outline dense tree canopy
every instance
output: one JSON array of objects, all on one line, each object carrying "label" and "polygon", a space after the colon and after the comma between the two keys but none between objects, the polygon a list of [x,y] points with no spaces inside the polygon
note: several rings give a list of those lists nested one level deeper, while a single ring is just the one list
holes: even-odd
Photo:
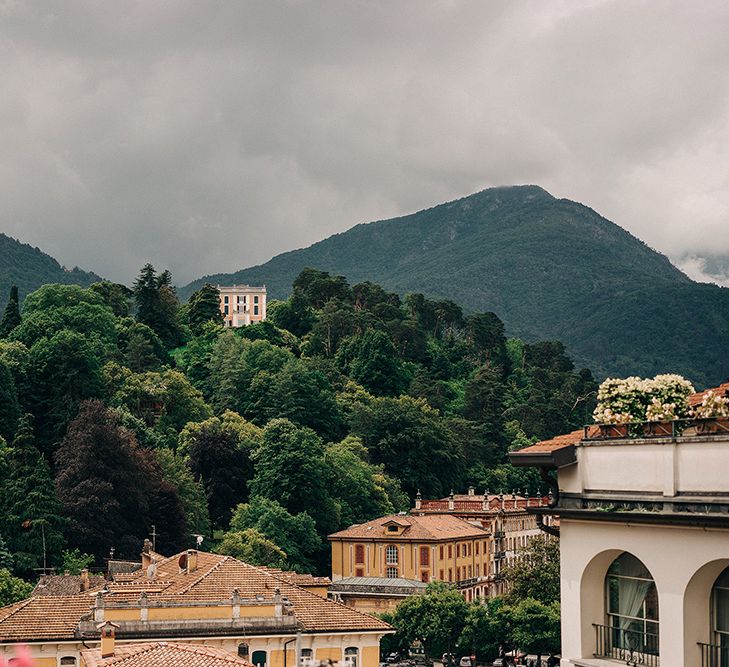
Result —
[{"label": "dense tree canopy", "polygon": [[[43,561],[42,540],[45,533],[47,565],[77,564],[86,552],[100,566],[112,547],[118,556],[135,558],[154,526],[159,550],[166,554],[194,545],[196,535],[204,536],[203,546],[259,563],[319,574],[328,573],[327,533],[409,508],[417,489],[426,497],[438,497],[472,483],[491,492],[543,491],[538,474],[509,466],[507,451],[575,427],[591,413],[595,386],[589,370],[576,371],[561,343],[508,340],[495,313],[463,313],[458,304],[413,293],[403,300],[368,280],[350,287],[345,278],[309,268],[298,277],[289,300],[270,303],[269,321],[234,330],[221,324],[217,289],[205,285],[186,306],[179,308],[171,275],[146,265],[132,289],[102,281],[89,288],[48,284],[26,298],[21,320],[0,342],[0,527],[7,554],[0,547],[0,566],[27,577]],[[431,592],[446,608],[424,607],[420,618],[433,620],[428,635],[432,651],[469,643],[484,653],[494,642],[513,643],[511,619],[520,601],[530,599],[552,615],[553,582],[528,573],[513,583],[514,597],[479,611],[464,607],[445,589]],[[529,623],[536,607],[525,606],[518,612]]]}]

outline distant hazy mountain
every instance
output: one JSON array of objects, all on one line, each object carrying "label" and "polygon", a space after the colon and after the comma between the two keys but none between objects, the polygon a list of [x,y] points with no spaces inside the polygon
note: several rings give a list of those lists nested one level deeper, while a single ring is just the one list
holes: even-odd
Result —
[{"label": "distant hazy mountain", "polygon": [[653,374],[659,372],[682,372],[700,385],[724,380],[729,374],[729,289],[694,282],[646,244],[582,204],[554,197],[536,185],[490,189],[404,217],[358,225],[306,248],[278,255],[267,263],[230,274],[208,275],[179,290],[183,299],[205,282],[266,284],[272,298],[286,298],[296,275],[307,265],[347,276],[351,284],[369,279],[399,293],[422,292],[432,298],[451,298],[469,311],[495,311],[505,322],[509,333],[529,339],[562,339],[579,362],[589,365],[597,374]]},{"label": "distant hazy mountain", "polygon": [[36,248],[0,233],[0,309],[4,308],[11,284],[18,285],[21,299],[30,292],[45,284],[51,283],[72,284],[87,286],[102,279],[96,274],[84,271],[76,267],[71,270],[61,266],[55,259]]}]

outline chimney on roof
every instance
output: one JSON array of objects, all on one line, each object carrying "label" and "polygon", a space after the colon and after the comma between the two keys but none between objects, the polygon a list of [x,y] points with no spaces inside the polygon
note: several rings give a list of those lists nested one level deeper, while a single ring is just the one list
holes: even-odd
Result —
[{"label": "chimney on roof", "polygon": [[452,512],[455,508],[454,499],[454,493],[452,489],[451,490],[448,500],[448,510]]},{"label": "chimney on roof", "polygon": [[468,496],[474,496],[475,494],[475,487],[473,486],[469,486],[468,489]]},{"label": "chimney on roof", "polygon": [[115,632],[120,626],[110,621],[105,621],[97,625],[97,627],[100,631],[101,635],[101,657],[106,658],[114,656],[115,650]]},{"label": "chimney on roof", "polygon": [[90,586],[90,582],[88,569],[83,569],[80,573],[80,591],[85,592],[89,590]]},{"label": "chimney on roof", "polygon": [[422,503],[422,498],[420,490],[418,488],[415,498],[415,509],[420,511]]},{"label": "chimney on roof", "polygon": [[197,550],[191,549],[187,549],[187,572],[191,573],[197,570],[198,562],[198,554]]},{"label": "chimney on roof", "polygon": [[499,496],[499,505],[501,510],[505,509],[504,508],[504,498],[503,493],[500,493]]},{"label": "chimney on roof", "polygon": [[482,503],[482,510],[486,512],[489,508],[489,493],[488,489],[485,489],[484,491]]},{"label": "chimney on roof", "polygon": [[142,561],[142,569],[146,570],[152,563],[152,557],[151,553],[152,549],[152,544],[149,539],[145,539],[143,545],[141,557]]}]

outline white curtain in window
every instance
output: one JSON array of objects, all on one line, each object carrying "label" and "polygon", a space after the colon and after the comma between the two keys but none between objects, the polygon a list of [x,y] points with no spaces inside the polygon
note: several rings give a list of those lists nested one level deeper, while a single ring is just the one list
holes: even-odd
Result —
[{"label": "white curtain in window", "polygon": [[648,592],[653,582],[636,579],[618,578],[618,611],[621,629],[627,629],[632,621],[631,619],[639,616]]}]

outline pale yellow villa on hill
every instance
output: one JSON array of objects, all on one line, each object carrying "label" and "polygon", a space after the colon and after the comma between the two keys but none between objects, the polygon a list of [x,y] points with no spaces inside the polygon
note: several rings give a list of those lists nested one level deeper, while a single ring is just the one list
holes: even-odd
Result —
[{"label": "pale yellow villa on hill", "polygon": [[[0,658],[12,656],[18,644],[28,644],[38,667],[88,667],[101,661],[101,652],[87,652],[101,647],[101,633],[104,628],[114,628],[116,650],[134,665],[128,645],[150,642],[182,643],[224,652],[260,667],[295,667],[315,661],[332,660],[348,667],[377,667],[379,663],[379,641],[393,629],[381,620],[321,596],[325,589],[316,578],[279,572],[249,565],[230,557],[191,550],[166,558],[152,552],[143,553],[142,569],[134,573],[116,575],[113,581],[74,595],[35,595],[26,600],[0,609]],[[168,647],[157,649],[160,655],[171,655]],[[306,587],[295,584],[296,580],[312,585]]]}]

